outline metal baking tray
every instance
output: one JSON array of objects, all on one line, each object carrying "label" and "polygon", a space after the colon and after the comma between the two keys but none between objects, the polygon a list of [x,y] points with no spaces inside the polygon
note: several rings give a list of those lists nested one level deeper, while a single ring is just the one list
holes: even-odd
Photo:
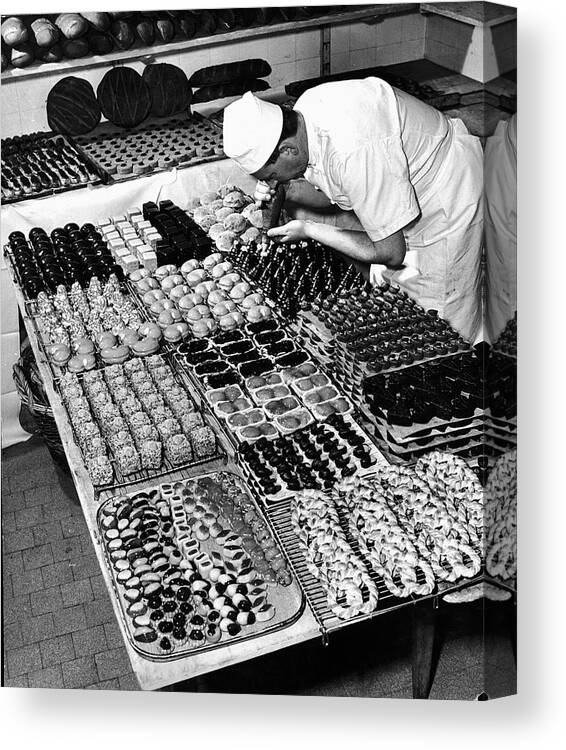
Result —
[{"label": "metal baking tray", "polygon": [[[264,624],[258,622],[243,629],[239,635],[231,638],[224,635],[218,643],[194,648],[186,644],[177,648],[172,654],[159,654],[157,644],[139,644],[133,637],[133,626],[126,612],[128,603],[123,596],[124,587],[118,583],[106,546],[102,540],[101,545],[104,551],[105,560],[116,598],[119,604],[121,619],[130,644],[143,657],[154,661],[167,662],[189,657],[193,654],[200,654],[214,651],[257,638],[290,626],[299,618],[305,608],[305,599],[291,564],[292,583],[287,587],[276,583],[267,583],[268,601],[275,606],[275,617]],[[189,476],[184,471],[178,471],[167,476],[167,484],[179,481],[191,482],[207,476],[213,476],[220,472],[211,472]],[[253,498],[244,480],[233,472],[223,471],[219,473],[231,476],[236,486],[251,499],[259,516],[265,518],[264,514]],[[114,494],[107,492],[102,496],[102,502],[98,509],[97,516],[100,538],[104,540],[104,531],[101,525],[101,519],[104,507],[112,501]],[[221,549],[210,539],[205,542],[200,542],[200,549],[208,552]],[[150,490],[159,485],[138,486],[132,494]],[[229,520],[224,517],[222,526],[229,527]],[[279,542],[284,557],[289,561],[284,549]],[[266,520],[272,532],[272,525]]]}]

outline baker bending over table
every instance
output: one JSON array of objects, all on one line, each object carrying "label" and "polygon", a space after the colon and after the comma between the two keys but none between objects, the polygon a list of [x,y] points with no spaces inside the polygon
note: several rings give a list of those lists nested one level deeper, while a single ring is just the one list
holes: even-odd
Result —
[{"label": "baker bending over table", "polygon": [[293,110],[259,99],[249,92],[225,108],[223,129],[225,153],[258,180],[254,198],[259,202],[269,202],[278,183],[286,184],[286,211],[294,219],[269,231],[268,235],[285,243],[314,239],[332,248],[364,268],[373,284],[385,279],[401,286],[426,309],[434,309],[468,340],[476,339],[481,330],[480,266],[482,238],[482,151],[479,139],[469,134],[462,120],[448,118],[438,110],[372,76],[364,80],[333,82],[313,87],[298,98]]}]

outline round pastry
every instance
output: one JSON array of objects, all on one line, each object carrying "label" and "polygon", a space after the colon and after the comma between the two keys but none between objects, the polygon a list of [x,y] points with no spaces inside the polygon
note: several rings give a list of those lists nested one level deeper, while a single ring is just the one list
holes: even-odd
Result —
[{"label": "round pastry", "polygon": [[101,350],[100,355],[105,364],[121,364],[127,360],[130,354],[130,351],[128,347],[124,345],[117,345],[119,346],[109,347]]},{"label": "round pastry", "polygon": [[[140,339],[140,336],[137,331],[129,328],[125,328],[118,332],[121,343],[129,347],[130,347]],[[103,348],[108,348],[107,346]]]},{"label": "round pastry", "polygon": [[149,335],[135,342],[131,346],[131,351],[135,356],[142,357],[154,354],[159,348],[159,341],[155,338]]},{"label": "round pastry", "polygon": [[201,319],[210,317],[210,309],[205,305],[199,304],[188,310],[185,317],[187,321],[196,321]]},{"label": "round pastry", "polygon": [[94,351],[94,346],[93,341],[85,337],[80,337],[72,341],[73,350],[78,354],[83,355],[92,354]]},{"label": "round pastry", "polygon": [[70,372],[81,372],[93,369],[96,365],[96,361],[93,354],[88,354],[84,355],[76,355],[68,361],[67,366]]},{"label": "round pastry", "polygon": [[176,274],[178,270],[174,264],[166,264],[159,267],[154,271],[154,275],[157,280],[160,281],[173,274]]},{"label": "round pastry", "polygon": [[239,273],[235,272],[233,273],[229,273],[217,280],[217,283],[220,288],[226,291],[230,291],[234,286],[237,283],[241,281],[241,277]]},{"label": "round pastry", "polygon": [[202,265],[205,269],[209,271],[215,266],[223,261],[224,257],[222,253],[216,252],[218,253],[213,253],[208,256],[202,261]]},{"label": "round pastry", "polygon": [[261,313],[262,317],[262,319],[267,319],[271,318],[272,314],[271,308],[268,306],[264,304],[265,305],[259,305],[258,309]]},{"label": "round pastry", "polygon": [[230,251],[232,248],[234,243],[238,236],[235,232],[228,230],[223,231],[215,242],[217,247],[221,251]]},{"label": "round pastry", "polygon": [[257,292],[248,295],[240,303],[242,307],[247,309],[255,307],[264,303],[264,298],[262,294]]},{"label": "round pastry", "polygon": [[[228,315],[231,311],[226,302],[220,302],[213,306],[211,311],[213,316],[217,319],[221,318]],[[235,308],[235,303],[232,302],[232,306],[233,304]]]},{"label": "round pastry", "polygon": [[107,348],[114,346],[117,342],[116,336],[110,331],[106,331],[99,334],[97,338],[97,344],[100,349]]},{"label": "round pastry", "polygon": [[146,322],[139,327],[138,331],[141,336],[155,338],[158,342],[161,338],[162,334],[161,330],[157,324],[150,322]]},{"label": "round pastry", "polygon": [[[159,300],[155,301],[151,304],[149,308],[150,312],[154,317],[158,317],[160,313],[167,309],[165,302],[166,303],[171,301],[164,299]],[[171,309],[170,305],[168,309]]]},{"label": "round pastry", "polygon": [[217,220],[214,214],[209,214],[204,216],[200,222],[199,221],[201,227],[204,231],[208,231],[213,225],[217,223]]},{"label": "round pastry", "polygon": [[202,338],[209,335],[210,331],[209,327],[207,323],[209,319],[200,319],[195,321],[191,322],[191,329],[193,333],[196,338]]},{"label": "round pastry", "polygon": [[256,242],[260,236],[260,230],[254,226],[247,229],[241,236],[241,240],[246,243]]},{"label": "round pastry", "polygon": [[178,343],[187,336],[189,331],[189,327],[187,323],[183,322],[178,322],[180,323],[175,323],[168,326],[164,329],[163,333],[165,340],[171,343]]},{"label": "round pastry", "polygon": [[165,293],[162,289],[152,289],[144,294],[142,298],[144,305],[150,307],[154,302],[166,299],[167,295]]},{"label": "round pastry", "polygon": [[224,261],[214,266],[211,270],[211,274],[213,278],[218,279],[234,270],[233,264],[229,261]]},{"label": "round pastry", "polygon": [[215,201],[218,197],[216,191],[206,191],[200,198],[200,202],[202,206],[207,206]]},{"label": "round pastry", "polygon": [[[196,259],[190,259],[183,263],[180,269],[181,273],[186,277],[190,273],[195,270],[201,268],[201,263]],[[204,260],[203,263],[204,266]]]},{"label": "round pastry", "polygon": [[71,357],[71,353],[70,349],[66,344],[58,343],[59,344],[54,344],[49,347],[48,352],[50,358],[53,362],[59,366],[62,366],[68,363]]},{"label": "round pastry", "polygon": [[184,283],[184,277],[179,274],[173,274],[161,280],[161,286],[164,292],[169,292],[175,287]]},{"label": "round pastry", "polygon": [[216,290],[210,292],[207,299],[207,303],[209,306],[213,306],[228,299],[225,292],[221,290],[216,289]]},{"label": "round pastry", "polygon": [[242,281],[234,285],[230,292],[230,297],[234,300],[238,302],[242,301],[251,291],[251,287],[249,283],[244,281]]},{"label": "round pastry", "polygon": [[219,319],[219,326],[223,331],[227,331],[234,330],[238,325],[233,313],[230,313],[223,316]]},{"label": "round pastry", "polygon": [[133,271],[129,274],[129,278],[132,282],[136,283],[149,276],[150,276],[150,272],[144,268],[140,268]]},{"label": "round pastry", "polygon": [[261,306],[255,306],[247,310],[246,317],[249,322],[257,322],[263,320],[264,317],[262,311]]},{"label": "round pastry", "polygon": [[159,282],[154,278],[150,276],[146,278],[141,279],[136,285],[140,293],[144,293],[153,289],[159,289]]},{"label": "round pastry", "polygon": [[216,221],[223,223],[226,218],[234,213],[232,209],[222,204],[222,207],[216,210],[215,213]]},{"label": "round pastry", "polygon": [[158,325],[164,328],[173,323],[181,322],[182,318],[180,311],[176,309],[164,309],[159,315],[157,319]]},{"label": "round pastry", "polygon": [[190,292],[190,287],[184,283],[173,287],[169,293],[170,299],[175,301],[179,300]]},{"label": "round pastry", "polygon": [[234,232],[237,234],[241,234],[245,231],[247,224],[246,219],[240,213],[234,212],[227,216],[223,221],[225,228]]},{"label": "round pastry", "polygon": [[223,198],[223,204],[226,206],[231,208],[235,211],[243,209],[247,205],[247,200],[244,194],[240,190],[236,189],[228,194]]},{"label": "round pastry", "polygon": [[207,278],[207,272],[203,269],[195,269],[195,270],[186,275],[186,280],[189,285],[194,288],[199,284]]},{"label": "round pastry", "polygon": [[217,290],[217,286],[215,281],[210,280],[199,283],[194,289],[195,293],[203,297],[203,300],[207,300],[210,293]]}]

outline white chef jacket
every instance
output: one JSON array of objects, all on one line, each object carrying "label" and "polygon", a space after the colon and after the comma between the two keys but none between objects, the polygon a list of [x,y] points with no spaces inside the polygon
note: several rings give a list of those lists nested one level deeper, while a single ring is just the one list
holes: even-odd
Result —
[{"label": "white chef jacket", "polygon": [[310,89],[298,98],[295,108],[304,116],[310,156],[305,179],[323,192],[343,210],[353,212],[372,241],[378,241],[403,228],[407,249],[404,266],[396,271],[380,265],[372,266],[370,277],[375,283],[384,277],[397,283],[426,308],[435,308],[468,340],[476,339],[481,328],[481,298],[482,190],[483,174],[481,145],[478,138],[470,135],[460,120],[453,120],[413,97],[395,89],[380,79],[373,77],[363,80],[333,82]]},{"label": "white chef jacket", "polygon": [[486,323],[489,339],[493,342],[499,337],[508,321],[513,317],[517,307],[517,120],[515,114],[510,119],[499,123],[494,134],[487,139],[485,151],[485,232],[486,258]]}]

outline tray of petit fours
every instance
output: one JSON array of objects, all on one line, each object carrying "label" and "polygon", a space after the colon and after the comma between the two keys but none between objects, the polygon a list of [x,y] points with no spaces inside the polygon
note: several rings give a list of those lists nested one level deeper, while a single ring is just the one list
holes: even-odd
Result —
[{"label": "tray of petit fours", "polygon": [[121,129],[108,122],[100,123],[93,132],[76,138],[79,148],[113,180],[123,181],[158,172],[166,171],[176,167],[181,168],[224,158],[221,128],[196,112],[184,117],[149,118],[138,126],[128,129]]},{"label": "tray of petit fours", "polygon": [[105,493],[97,517],[107,567],[111,576],[125,630],[133,648],[144,657],[158,661],[177,659],[249,640],[288,626],[299,617],[304,607],[303,595],[291,569],[269,525],[250,494],[244,480],[232,472],[209,473],[187,478],[180,477],[127,493]]},{"label": "tray of petit fours", "polygon": [[124,362],[79,374],[68,372],[60,377],[56,385],[68,414],[76,442],[82,452],[86,468],[96,490],[127,485],[162,475],[179,468],[199,465],[223,456],[224,452],[215,432],[215,424],[206,410],[199,410],[183,380],[166,358],[160,355],[151,355],[144,358],[134,357]]},{"label": "tray of petit fours", "polygon": [[90,158],[82,152],[70,137],[43,132],[3,139],[1,145],[2,157],[1,192],[3,205],[33,198],[38,198],[107,181],[106,173]]}]

